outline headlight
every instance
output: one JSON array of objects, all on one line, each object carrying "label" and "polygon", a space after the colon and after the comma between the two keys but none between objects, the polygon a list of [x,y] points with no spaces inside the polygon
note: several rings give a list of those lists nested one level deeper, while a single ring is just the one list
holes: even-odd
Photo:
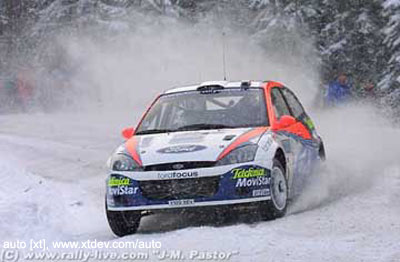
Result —
[{"label": "headlight", "polygon": [[250,144],[248,145],[242,146],[232,151],[222,159],[217,162],[217,165],[227,165],[246,162],[249,162],[254,160],[258,147],[258,145],[254,144]]},{"label": "headlight", "polygon": [[114,171],[139,171],[143,169],[131,158],[131,157],[124,154],[115,154],[112,158],[110,162],[110,168]]}]

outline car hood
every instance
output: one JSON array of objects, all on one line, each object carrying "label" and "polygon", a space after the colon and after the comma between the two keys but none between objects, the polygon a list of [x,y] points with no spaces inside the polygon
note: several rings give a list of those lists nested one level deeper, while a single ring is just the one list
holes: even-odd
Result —
[{"label": "car hood", "polygon": [[253,129],[251,128],[238,128],[236,129],[229,129],[209,130],[195,131],[175,132],[158,134],[135,136],[131,139],[136,139],[136,143],[135,149],[141,161],[143,166],[167,163],[193,161],[216,161],[218,157],[227,147],[244,134]]}]

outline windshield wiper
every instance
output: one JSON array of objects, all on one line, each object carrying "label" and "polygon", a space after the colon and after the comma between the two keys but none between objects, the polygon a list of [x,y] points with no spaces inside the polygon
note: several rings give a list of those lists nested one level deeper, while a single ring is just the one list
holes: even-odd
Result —
[{"label": "windshield wiper", "polygon": [[213,129],[217,129],[230,128],[234,128],[234,127],[226,125],[220,124],[211,124],[201,123],[199,124],[195,124],[183,126],[178,128],[177,130],[181,131],[183,130],[187,131],[192,130]]},{"label": "windshield wiper", "polygon": [[148,129],[150,130],[145,130],[137,132],[136,135],[151,134],[164,133],[173,132],[177,130],[163,129]]}]

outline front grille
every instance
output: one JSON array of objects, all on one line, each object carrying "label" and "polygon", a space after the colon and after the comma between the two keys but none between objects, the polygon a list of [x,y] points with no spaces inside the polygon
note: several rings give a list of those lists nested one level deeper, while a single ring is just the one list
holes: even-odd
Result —
[{"label": "front grille", "polygon": [[142,194],[145,197],[152,200],[167,200],[184,199],[193,198],[210,197],[214,196],[218,192],[220,176],[215,177],[208,177],[185,179],[166,180],[146,181],[140,181],[139,184]]},{"label": "front grille", "polygon": [[194,161],[190,162],[181,162],[169,163],[153,165],[146,166],[144,167],[144,171],[161,171],[180,170],[193,169],[200,168],[204,168],[211,167],[215,165],[215,162],[211,161]]}]

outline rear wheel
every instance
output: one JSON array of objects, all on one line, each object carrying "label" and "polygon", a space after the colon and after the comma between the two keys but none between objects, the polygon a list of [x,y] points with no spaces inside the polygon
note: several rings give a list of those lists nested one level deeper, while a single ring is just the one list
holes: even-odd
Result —
[{"label": "rear wheel", "polygon": [[107,203],[106,201],[106,213],[108,222],[111,229],[114,234],[120,237],[136,233],[137,230],[140,224],[141,215],[141,211],[112,211],[108,210]]},{"label": "rear wheel", "polygon": [[271,200],[268,201],[262,204],[260,212],[263,220],[270,220],[282,217],[286,214],[287,207],[288,201],[288,187],[284,169],[281,163],[276,159],[274,159],[273,166],[271,173],[270,188],[271,196]]}]

